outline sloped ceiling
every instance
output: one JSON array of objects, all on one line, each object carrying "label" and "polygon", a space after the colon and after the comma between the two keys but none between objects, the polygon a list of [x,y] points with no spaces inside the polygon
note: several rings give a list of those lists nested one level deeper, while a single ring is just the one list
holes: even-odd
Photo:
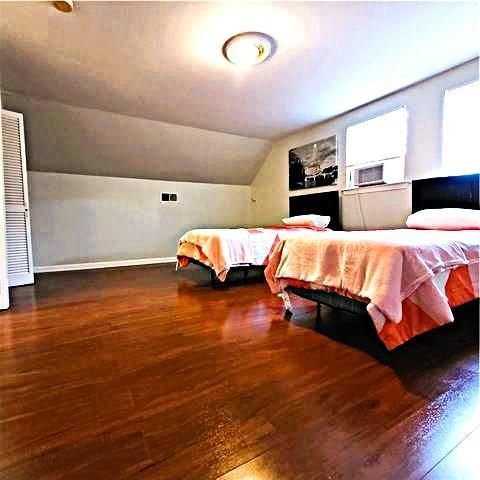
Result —
[{"label": "sloped ceiling", "polygon": [[[185,152],[172,161],[172,153],[179,146],[164,147],[157,143],[158,152],[141,170],[132,159],[123,161],[125,175],[132,176],[140,171],[149,178],[165,175],[170,179],[217,181],[221,178],[228,183],[248,183],[270,146],[269,142],[255,139],[274,139],[341,113],[475,57],[478,53],[478,5],[474,3],[448,2],[298,2],[291,3],[153,2],[77,2],[74,14],[60,14],[47,2],[1,2],[0,7],[0,61],[2,89],[34,98],[206,130],[219,146],[198,159],[205,145],[193,136],[183,144]],[[256,29],[269,34],[277,41],[277,52],[269,62],[250,68],[232,66],[221,55],[221,45],[234,33]],[[71,170],[73,160],[68,156],[62,159],[64,169]],[[103,165],[93,170],[92,165],[81,167],[88,171],[111,171]],[[186,131],[176,130],[172,139],[187,138]],[[216,132],[236,135],[223,137]],[[215,170],[219,168],[226,170],[221,175]],[[58,164],[43,167],[58,169]],[[114,151],[105,157],[115,158]]]},{"label": "sloped ceiling", "polygon": [[271,149],[271,142],[263,140],[134,117],[98,110],[72,106],[56,102],[35,99],[9,93],[1,95],[4,108],[24,113],[27,143],[27,160],[29,170],[107,176],[244,185],[250,184],[256,172]]}]

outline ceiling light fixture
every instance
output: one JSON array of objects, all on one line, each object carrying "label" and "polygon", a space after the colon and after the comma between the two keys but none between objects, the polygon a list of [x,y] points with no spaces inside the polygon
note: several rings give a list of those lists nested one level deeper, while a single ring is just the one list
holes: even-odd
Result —
[{"label": "ceiling light fixture", "polygon": [[265,61],[274,53],[275,43],[273,38],[266,34],[258,32],[245,32],[236,35],[227,40],[224,44],[222,50],[224,55],[227,60],[236,65],[249,66],[255,65]]},{"label": "ceiling light fixture", "polygon": [[62,1],[54,1],[52,2],[54,7],[58,10],[64,13],[69,13],[73,11],[73,0],[64,0]]}]

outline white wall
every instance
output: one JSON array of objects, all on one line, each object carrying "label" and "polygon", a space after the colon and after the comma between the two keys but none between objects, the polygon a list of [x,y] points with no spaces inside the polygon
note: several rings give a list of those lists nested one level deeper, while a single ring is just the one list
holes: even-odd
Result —
[{"label": "white wall", "polygon": [[[0,188],[0,309],[7,309],[9,306],[9,297],[8,284],[7,267],[6,244],[6,232],[5,228],[6,224],[5,215],[5,193],[4,188]],[[2,133],[2,123],[0,119],[0,185],[4,186],[3,152]],[[0,113],[2,106],[2,102],[0,97]]]},{"label": "white wall", "polygon": [[[250,186],[240,186],[103,177],[37,172],[28,172],[30,198],[34,263],[35,267],[87,262],[175,256],[177,239],[188,229],[202,227],[238,226],[250,223]],[[179,204],[165,204],[160,202],[160,192],[179,193]]]},{"label": "white wall", "polygon": [[[281,217],[288,214],[288,151],[292,148],[313,142],[336,134],[338,143],[339,175],[339,187],[343,189],[345,178],[345,131],[346,127],[392,110],[405,104],[408,109],[408,133],[406,167],[406,178],[413,179],[442,176],[441,151],[442,106],[444,90],[478,78],[478,59],[477,59],[425,81],[328,121],[298,132],[278,141],[257,174],[252,184],[252,196],[255,200],[254,209],[254,222],[267,224],[277,222]],[[368,228],[402,226],[406,215],[404,202],[409,201],[409,190],[395,192],[402,197],[392,205],[390,192],[380,192],[375,195],[375,201],[365,202],[366,217],[371,219]],[[347,228],[356,227],[361,223],[357,217],[343,215]],[[300,193],[316,193],[322,188],[305,191]]]},{"label": "white wall", "polygon": [[341,198],[342,218],[342,222],[344,230],[353,230],[374,229],[397,228],[405,225],[405,221],[412,210],[411,187],[410,183],[404,182],[398,184],[372,187],[352,190],[344,193]]}]

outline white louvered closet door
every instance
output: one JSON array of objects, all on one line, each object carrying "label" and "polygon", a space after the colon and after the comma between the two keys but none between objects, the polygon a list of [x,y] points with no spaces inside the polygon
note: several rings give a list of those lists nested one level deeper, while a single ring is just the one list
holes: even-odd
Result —
[{"label": "white louvered closet door", "polygon": [[23,114],[2,110],[2,127],[4,170],[6,218],[7,255],[8,275],[9,286],[15,286],[29,284],[34,282],[33,269],[30,222],[28,194],[26,166],[25,139],[24,135]]}]

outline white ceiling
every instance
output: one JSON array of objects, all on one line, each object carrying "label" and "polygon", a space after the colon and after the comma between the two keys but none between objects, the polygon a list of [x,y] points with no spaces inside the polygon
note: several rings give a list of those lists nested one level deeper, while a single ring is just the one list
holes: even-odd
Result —
[{"label": "white ceiling", "polygon": [[[274,138],[341,113],[465,61],[478,55],[478,5],[474,3],[444,2],[348,2],[242,3],[78,2],[74,14],[60,14],[48,2],[32,3],[2,3],[0,9],[2,88],[35,97],[161,121],[259,138]],[[277,39],[278,47],[274,57],[262,65],[246,68],[232,66],[221,55],[221,44],[234,33],[257,29]]]},{"label": "white ceiling", "polygon": [[34,99],[10,93],[2,95],[3,106],[10,110],[23,113],[26,131],[27,147],[27,165],[29,170],[104,176],[123,177],[245,185],[249,185],[271,148],[271,141],[240,136],[111,113],[98,110],[70,106],[62,103]]}]

